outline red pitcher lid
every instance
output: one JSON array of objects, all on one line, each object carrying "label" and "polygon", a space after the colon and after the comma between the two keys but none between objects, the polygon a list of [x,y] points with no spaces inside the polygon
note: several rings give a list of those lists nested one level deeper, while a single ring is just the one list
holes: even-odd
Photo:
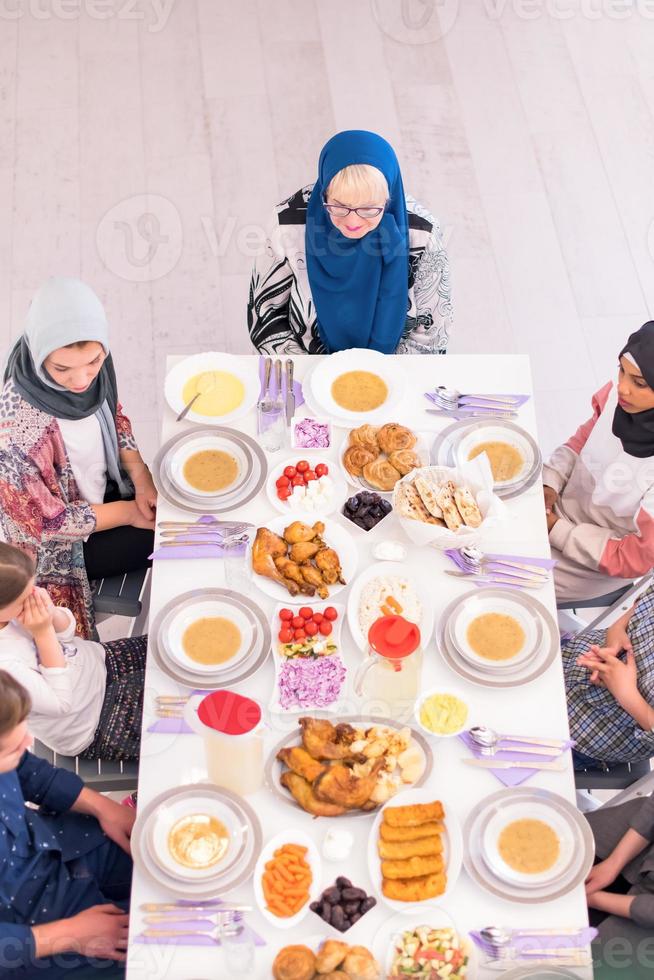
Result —
[{"label": "red pitcher lid", "polygon": [[420,646],[421,636],[419,627],[398,615],[390,615],[379,618],[371,625],[368,635],[368,640],[372,649],[380,655],[388,659],[401,659],[412,653]]},{"label": "red pitcher lid", "polygon": [[255,701],[249,698],[228,690],[220,690],[207,695],[198,706],[198,717],[203,724],[216,731],[224,734],[236,736],[246,734],[254,730],[260,723],[262,714],[260,705]]}]

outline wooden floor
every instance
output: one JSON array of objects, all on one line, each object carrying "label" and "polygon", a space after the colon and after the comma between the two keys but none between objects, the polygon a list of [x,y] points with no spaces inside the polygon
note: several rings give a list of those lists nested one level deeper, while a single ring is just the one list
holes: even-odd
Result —
[{"label": "wooden floor", "polygon": [[331,133],[351,126],[376,130],[395,144],[407,188],[439,215],[450,250],[456,317],[452,351],[527,352],[532,356],[543,447],[549,449],[587,415],[590,393],[611,376],[625,336],[654,313],[654,22],[649,4],[584,0],[362,0],[77,0],[17,0],[0,11],[0,348],[20,334],[30,297],[43,278],[53,273],[80,275],[100,293],[109,311],[122,398],[148,455],[157,444],[157,411],[165,353],[213,348],[246,353],[245,303],[251,257],[273,203],[315,177],[319,149]]}]

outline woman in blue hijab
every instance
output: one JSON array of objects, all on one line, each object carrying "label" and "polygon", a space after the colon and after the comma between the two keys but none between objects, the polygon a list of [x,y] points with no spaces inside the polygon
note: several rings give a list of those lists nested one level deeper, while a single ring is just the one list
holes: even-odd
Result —
[{"label": "woman in blue hijab", "polygon": [[327,353],[357,347],[388,353],[445,353],[452,319],[447,258],[436,220],[412,198],[405,196],[398,160],[392,147],[380,136],[360,129],[338,133],[327,142],[320,154],[317,182],[302,189],[277,207],[264,255],[257,258],[252,277],[248,315],[250,335],[256,349],[267,354]]}]

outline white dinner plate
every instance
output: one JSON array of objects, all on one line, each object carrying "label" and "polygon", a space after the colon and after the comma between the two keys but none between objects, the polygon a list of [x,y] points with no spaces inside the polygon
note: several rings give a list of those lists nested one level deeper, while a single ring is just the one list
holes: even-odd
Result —
[{"label": "white dinner plate", "polygon": [[[391,418],[389,414],[403,399],[407,386],[407,377],[397,362],[374,350],[353,348],[332,354],[322,360],[312,371],[304,383],[309,389],[311,399],[320,409],[323,414],[350,423],[359,424],[387,421]],[[354,371],[366,371],[377,375],[385,382],[388,392],[386,399],[376,410],[362,412],[348,411],[340,406],[332,397],[331,390],[333,382],[342,375]]]},{"label": "white dinner plate", "polygon": [[[211,433],[204,434],[198,433],[195,437],[179,445],[171,452],[166,461],[168,475],[175,488],[186,496],[202,499],[208,503],[213,499],[218,498],[222,501],[232,495],[236,494],[246,486],[253,473],[253,460],[243,445],[227,437]],[[222,490],[200,490],[189,482],[184,472],[185,466],[191,457],[203,451],[218,451],[226,453],[236,461],[237,473],[233,481]]]},{"label": "white dinner plate", "polygon": [[[339,448],[338,455],[340,470],[345,480],[358,491],[371,491],[390,500],[393,496],[394,490],[388,491],[382,491],[368,483],[363,476],[357,477],[348,472],[344,462],[344,456],[350,445],[350,432],[348,432]],[[411,429],[417,440],[412,450],[419,458],[422,466],[429,466],[429,447],[424,437],[419,433]],[[382,452],[381,457],[387,459],[387,454]],[[397,483],[401,480],[403,476],[399,476]]]},{"label": "white dinner plate", "polygon": [[383,976],[390,977],[395,953],[395,940],[401,938],[402,933],[424,927],[431,929],[453,929],[457,932],[460,942],[468,956],[466,980],[476,980],[478,965],[476,948],[464,932],[459,930],[449,914],[437,905],[425,901],[417,908],[413,905],[398,911],[387,919],[378,930],[373,940],[371,951],[384,971]]},{"label": "white dinner plate", "polygon": [[[429,903],[442,902],[453,889],[460,874],[463,860],[463,840],[460,823],[450,801],[436,789],[429,789],[423,786],[416,789],[409,789],[397,794],[378,811],[370,832],[368,843],[368,870],[375,892],[385,904],[397,911],[413,909],[419,914],[419,910]],[[429,803],[440,799],[444,808],[444,816],[443,853],[447,878],[446,889],[443,894],[423,902],[403,902],[388,898],[382,894],[381,860],[378,853],[379,828],[383,818],[383,812],[388,807],[393,807]]]},{"label": "white dinner plate", "polygon": [[352,636],[360,650],[368,650],[368,640],[359,626],[359,613],[362,593],[368,584],[375,578],[400,578],[408,580],[413,587],[422,607],[418,625],[420,629],[423,651],[431,640],[434,628],[434,611],[432,594],[429,583],[426,579],[416,575],[415,570],[403,563],[383,561],[373,564],[359,574],[353,583],[348,597],[347,612],[348,625]]},{"label": "white dinner plate", "polygon": [[[244,610],[232,602],[215,599],[199,599],[198,601],[187,605],[175,612],[167,624],[166,643],[167,650],[176,662],[192,673],[216,675],[222,671],[234,669],[244,657],[251,653],[254,627],[253,620],[245,614]],[[219,618],[230,620],[237,628],[241,635],[241,642],[235,655],[222,664],[202,664],[188,656],[184,648],[183,639],[186,630],[194,623],[203,618]]]},{"label": "white dinner plate", "polygon": [[358,559],[358,550],[349,532],[329,518],[324,519],[317,515],[309,515],[295,512],[266,522],[266,527],[275,534],[282,536],[285,528],[295,521],[300,521],[311,526],[320,521],[325,527],[322,537],[327,547],[331,548],[338,554],[345,584],[339,583],[327,586],[329,593],[327,599],[321,600],[317,593],[311,596],[304,594],[292,596],[284,586],[273,579],[257,574],[253,571],[251,559],[252,549],[249,549],[249,562],[252,581],[262,592],[279,602],[287,604],[305,604],[310,605],[312,601],[323,601],[327,603],[347,587],[355,576]]},{"label": "white dinner plate", "polygon": [[[528,889],[553,883],[566,873],[574,859],[575,839],[568,822],[560,812],[545,802],[529,801],[519,801],[500,812],[494,813],[484,829],[481,844],[483,857],[493,872],[502,880]],[[515,870],[504,859],[499,850],[499,839],[502,832],[509,824],[524,819],[539,820],[549,826],[558,838],[560,848],[558,858],[551,868],[538,873],[530,874]]]},{"label": "white dinner plate", "polygon": [[[261,851],[254,870],[253,885],[256,904],[263,917],[272,925],[280,929],[290,929],[300,924],[308,912],[310,903],[319,898],[322,890],[322,867],[320,853],[313,839],[301,829],[290,828],[280,832],[270,839]],[[262,880],[266,863],[272,859],[275,851],[285,844],[296,844],[307,848],[305,859],[311,869],[312,880],[307,901],[295,915],[285,918],[279,917],[268,909],[262,886]]]},{"label": "white dinner plate", "polygon": [[207,416],[191,408],[186,417],[191,422],[213,425],[218,425],[241,418],[255,407],[259,396],[260,384],[258,369],[258,362],[256,358],[245,358],[220,352],[205,352],[188,356],[173,366],[166,376],[164,392],[167,403],[177,416],[184,408],[183,390],[186,384],[193,376],[204,372],[221,371],[230,373],[239,379],[244,389],[243,397],[239,405],[232,411],[218,416]]},{"label": "white dinner plate", "polygon": [[463,436],[457,446],[455,452],[457,463],[460,467],[468,461],[470,455],[476,447],[484,443],[493,442],[501,442],[512,446],[521,456],[523,463],[518,473],[509,479],[495,482],[495,487],[509,488],[522,482],[534,466],[534,454],[531,445],[527,438],[514,428],[510,428],[499,422],[495,425],[489,425],[479,429],[472,430]]},{"label": "white dinner plate", "polygon": [[[293,454],[282,460],[270,471],[266,484],[266,492],[269,500],[273,507],[282,514],[287,514],[295,511],[305,514],[305,520],[311,523],[321,515],[329,515],[342,507],[348,495],[348,488],[336,462],[326,455],[326,451],[318,450],[296,450]],[[286,467],[293,466],[299,461],[304,459],[309,462],[313,470],[321,462],[328,466],[328,476],[333,485],[330,499],[325,503],[319,503],[315,509],[306,508],[295,500],[283,500],[278,497],[276,483],[277,479],[281,477]]]},{"label": "white dinner plate", "polygon": [[[181,880],[204,881],[224,875],[229,869],[243,855],[244,841],[243,828],[233,810],[214,797],[199,795],[194,798],[186,798],[174,800],[168,805],[164,804],[153,814],[146,831],[151,854],[161,868]],[[224,858],[211,867],[203,868],[190,868],[177,861],[171,852],[168,845],[169,835],[174,825],[182,818],[196,814],[213,817],[221,822],[226,828],[229,834],[229,845]]]},{"label": "white dinner plate", "polygon": [[[511,596],[509,589],[504,596],[486,596],[483,589],[458,607],[455,613],[448,621],[450,636],[458,652],[469,662],[480,668],[496,672],[511,671],[521,667],[536,654],[542,642],[542,624],[532,611]],[[477,654],[468,641],[467,633],[472,622],[481,616],[494,613],[509,616],[519,623],[525,637],[521,647],[514,656],[505,660],[492,661]]]}]

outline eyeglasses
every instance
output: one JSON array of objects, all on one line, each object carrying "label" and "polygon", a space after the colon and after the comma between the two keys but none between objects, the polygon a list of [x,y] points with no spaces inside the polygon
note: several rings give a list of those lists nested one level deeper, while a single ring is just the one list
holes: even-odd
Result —
[{"label": "eyeglasses", "polygon": [[336,217],[346,217],[351,213],[356,213],[360,218],[367,219],[372,219],[377,217],[385,211],[385,207],[372,207],[350,208],[340,205],[335,205],[323,203],[323,206],[330,215]]}]

